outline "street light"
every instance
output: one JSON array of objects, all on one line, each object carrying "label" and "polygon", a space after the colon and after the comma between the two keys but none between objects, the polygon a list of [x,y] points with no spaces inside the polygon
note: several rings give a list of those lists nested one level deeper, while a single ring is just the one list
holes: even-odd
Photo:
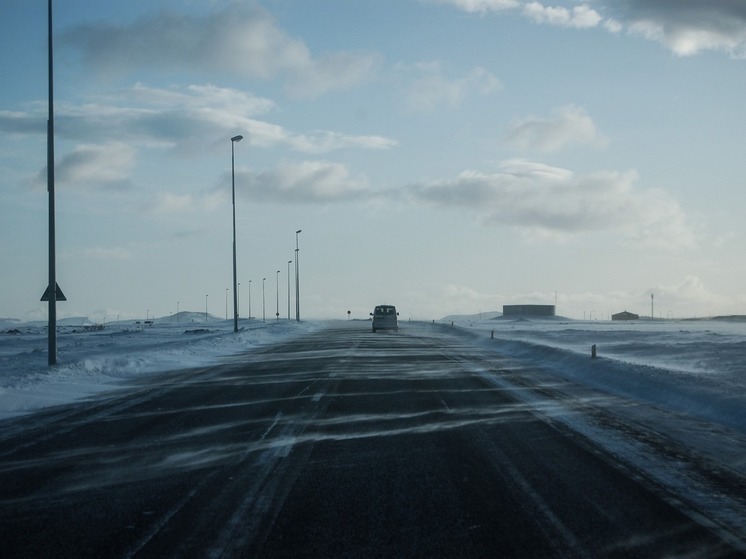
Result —
[{"label": "street light", "polygon": [[276,273],[276,321],[279,321],[279,278],[280,270],[277,270]]},{"label": "street light", "polygon": [[228,296],[229,288],[226,288],[225,291],[225,308],[226,320],[228,320]]},{"label": "street light", "polygon": [[293,260],[288,261],[287,282],[287,292],[288,290],[287,299],[287,319],[290,320],[291,306],[291,293],[290,284],[291,286],[290,277],[290,266]]},{"label": "street light", "polygon": [[[49,293],[48,304],[48,366],[57,365],[57,349],[56,326],[57,316],[56,303],[58,299],[64,301],[64,297],[58,298],[56,276],[56,231],[55,218],[54,137],[54,105],[53,82],[53,19],[52,0],[48,0],[48,109],[47,132],[47,179],[48,201],[48,288]],[[42,301],[46,300],[43,295]]]},{"label": "street light", "polygon": [[303,230],[297,230],[296,233],[295,265],[295,276],[296,298],[296,321],[300,322],[300,313],[299,290],[299,247],[298,242],[299,235]]},{"label": "street light", "polygon": [[251,286],[252,280],[249,280],[248,285],[249,285],[248,290],[248,318],[250,321],[252,317],[251,314]]},{"label": "street light", "polygon": [[244,137],[240,135],[237,135],[231,138],[231,155],[232,177],[232,202],[233,224],[233,281],[234,303],[234,332],[238,332],[238,310],[237,287],[236,245],[236,223],[235,200],[235,176],[234,153],[234,144],[241,141]]},{"label": "street light", "polygon": [[262,281],[262,300],[263,318],[263,322],[266,322],[266,314],[265,309],[266,311],[265,304],[265,286],[266,276]]},{"label": "street light", "polygon": [[205,322],[209,321],[208,320],[208,294],[206,294],[205,297]]}]

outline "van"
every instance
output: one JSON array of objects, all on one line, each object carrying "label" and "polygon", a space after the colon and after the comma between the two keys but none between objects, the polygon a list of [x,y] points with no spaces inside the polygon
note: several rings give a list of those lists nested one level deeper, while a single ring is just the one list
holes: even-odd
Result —
[{"label": "van", "polygon": [[396,311],[396,307],[392,305],[379,305],[374,308],[374,312],[370,313],[372,317],[372,332],[376,332],[377,330],[388,329],[398,331],[398,321],[397,317],[399,313]]}]

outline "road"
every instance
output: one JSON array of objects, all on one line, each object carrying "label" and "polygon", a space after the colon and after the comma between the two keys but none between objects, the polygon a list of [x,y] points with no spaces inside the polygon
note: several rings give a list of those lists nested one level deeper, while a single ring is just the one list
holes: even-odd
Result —
[{"label": "road", "polygon": [[710,557],[744,556],[707,518],[693,512],[641,474],[541,410],[516,399],[515,393],[485,379],[484,366],[497,375],[508,374],[498,354],[488,352],[436,325],[404,324],[398,333],[372,333],[365,322],[342,322],[298,339],[236,357],[219,366],[147,376],[130,387],[86,402],[0,423],[0,541],[2,557]]}]

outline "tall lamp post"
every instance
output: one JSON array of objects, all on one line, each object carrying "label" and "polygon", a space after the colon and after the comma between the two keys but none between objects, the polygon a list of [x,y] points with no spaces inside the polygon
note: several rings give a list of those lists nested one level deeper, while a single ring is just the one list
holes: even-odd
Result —
[{"label": "tall lamp post", "polygon": [[234,147],[235,143],[239,142],[243,139],[243,135],[237,135],[231,138],[231,155],[232,177],[232,202],[233,224],[233,282],[234,304],[234,332],[238,332],[238,307],[237,284],[236,246],[236,222],[235,199],[235,176],[234,153]]},{"label": "tall lamp post", "polygon": [[276,321],[279,321],[279,278],[280,270],[277,270],[276,273]]},{"label": "tall lamp post", "polygon": [[299,240],[299,235],[303,230],[297,230],[296,233],[295,265],[295,276],[296,298],[296,321],[300,322],[300,313],[299,290]]},{"label": "tall lamp post", "polygon": [[[52,0],[48,0],[48,111],[47,134],[47,174],[49,234],[48,261],[48,299],[42,296],[42,301],[48,300],[48,365],[52,366],[57,364],[56,311],[56,303],[58,299],[56,278],[56,258],[54,178],[54,118],[53,73],[53,43]],[[59,299],[64,300],[64,296]]]},{"label": "tall lamp post", "polygon": [[265,296],[265,286],[266,276],[262,281],[262,302],[263,318],[263,322],[266,322],[266,317]]},{"label": "tall lamp post", "polygon": [[248,285],[248,318],[250,321],[252,317],[251,314],[251,286],[252,280],[249,280]]},{"label": "tall lamp post", "polygon": [[291,291],[290,284],[291,286],[290,275],[290,266],[293,260],[288,261],[287,280],[287,319],[290,320],[291,310]]}]

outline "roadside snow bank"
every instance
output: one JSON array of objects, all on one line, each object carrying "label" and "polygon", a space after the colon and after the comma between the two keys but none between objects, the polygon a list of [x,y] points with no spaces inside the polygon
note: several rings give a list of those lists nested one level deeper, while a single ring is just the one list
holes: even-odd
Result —
[{"label": "roadside snow bank", "polygon": [[[482,338],[485,346],[520,361],[521,366],[535,366],[577,383],[612,394],[648,403],[746,432],[746,324],[711,321],[664,321],[617,324],[608,322],[468,320],[455,324]],[[597,345],[598,358],[591,359],[591,347]]]},{"label": "roadside snow bank", "polygon": [[199,325],[160,321],[150,324],[110,324],[103,328],[83,324],[58,327],[58,365],[50,368],[47,363],[47,336],[45,327],[5,321],[0,324],[0,419],[16,416],[50,406],[72,402],[98,392],[116,388],[125,380],[139,375],[176,369],[193,368],[218,363],[222,358],[249,351],[263,345],[279,342],[319,328],[321,323],[310,322],[280,321],[263,322],[254,320],[242,322],[240,332],[233,333],[233,321],[214,321]]}]

